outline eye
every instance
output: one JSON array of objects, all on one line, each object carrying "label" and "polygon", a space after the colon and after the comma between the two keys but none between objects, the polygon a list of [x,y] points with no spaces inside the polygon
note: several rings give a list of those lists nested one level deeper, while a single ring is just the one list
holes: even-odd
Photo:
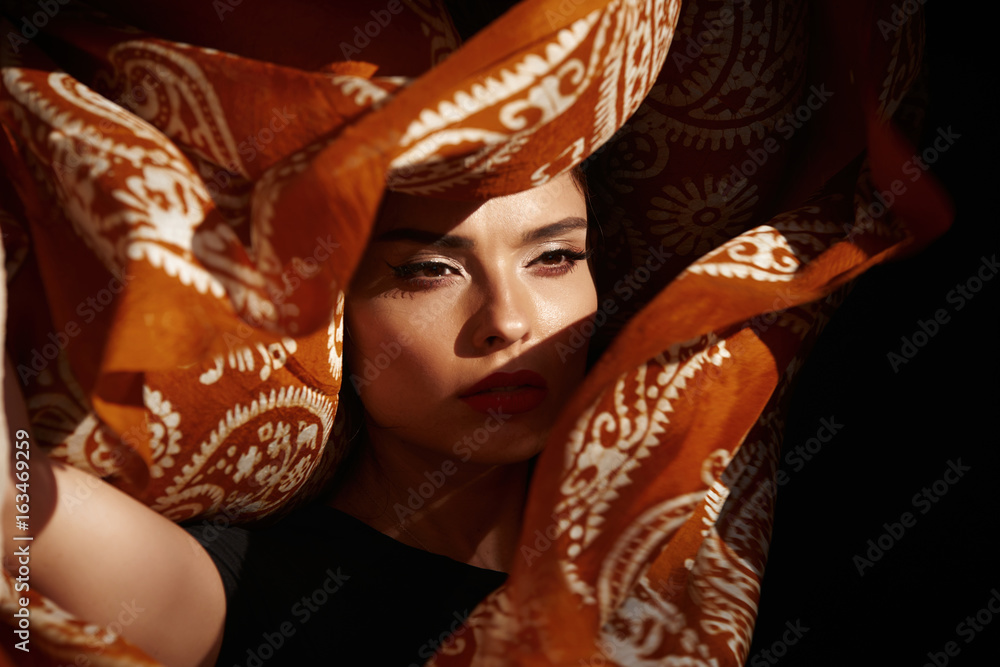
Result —
[{"label": "eye", "polygon": [[586,260],[590,255],[589,251],[583,252],[571,249],[565,248],[551,251],[547,251],[541,254],[529,263],[528,266],[538,266],[544,275],[560,275],[572,271],[580,261]]},{"label": "eye", "polygon": [[412,285],[419,287],[432,286],[452,276],[461,275],[461,269],[442,262],[425,261],[395,266],[387,263],[396,278]]}]

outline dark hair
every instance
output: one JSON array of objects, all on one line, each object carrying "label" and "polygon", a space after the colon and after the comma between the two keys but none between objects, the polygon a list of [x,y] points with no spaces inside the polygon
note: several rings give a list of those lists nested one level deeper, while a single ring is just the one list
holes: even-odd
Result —
[{"label": "dark hair", "polygon": [[583,163],[575,166],[570,173],[576,185],[585,198],[587,213],[588,228],[587,232],[588,260],[588,268],[595,285],[599,284],[597,270],[604,246],[604,239],[603,230],[597,217],[593,206],[585,168]]},{"label": "dark hair", "polygon": [[571,176],[583,195],[589,199],[589,193],[586,173],[582,163],[572,168],[570,172]]},{"label": "dark hair", "polygon": [[[362,450],[361,443],[366,439],[365,413],[358,391],[352,379],[352,373],[347,361],[346,351],[342,355],[342,374],[334,424],[328,444],[343,447],[344,451],[334,454],[336,461],[332,476],[324,486],[319,495],[324,502],[332,498],[341,489],[357,467],[359,456]],[[350,333],[345,318],[342,322],[345,330],[344,343],[345,348],[349,343]]]}]

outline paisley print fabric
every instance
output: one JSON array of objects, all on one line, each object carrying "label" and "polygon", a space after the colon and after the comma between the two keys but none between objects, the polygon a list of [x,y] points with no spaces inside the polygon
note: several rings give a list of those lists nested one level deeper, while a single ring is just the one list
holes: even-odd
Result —
[{"label": "paisley print fabric", "polygon": [[[603,352],[558,423],[536,468],[520,552],[507,584],[487,599],[429,665],[739,665],[746,659],[768,547],[784,406],[795,372],[852,279],[871,265],[920,247],[948,226],[951,209],[932,178],[904,179],[923,43],[919,15],[883,40],[871,18],[885,3],[809,3],[799,0],[527,0],[462,44],[443,3],[429,0],[297,8],[330,27],[326,35],[277,31],[265,45],[252,32],[264,20],[285,21],[293,10],[194,0],[140,8],[111,2],[109,13],[72,1],[40,16],[36,5],[9,3],[2,25],[0,107],[0,202],[8,323],[6,347],[26,399],[33,435],[51,455],[111,482],[171,519],[271,520],[314,497],[334,472],[347,441],[338,399],[342,376],[344,294],[386,188],[433,197],[479,199],[534,188],[584,162],[603,239],[598,314],[573,338]],[[155,665],[111,628],[96,628],[31,590],[33,660],[45,665],[85,658],[92,665]],[[5,620],[16,628],[14,579],[5,572],[0,603]]]}]

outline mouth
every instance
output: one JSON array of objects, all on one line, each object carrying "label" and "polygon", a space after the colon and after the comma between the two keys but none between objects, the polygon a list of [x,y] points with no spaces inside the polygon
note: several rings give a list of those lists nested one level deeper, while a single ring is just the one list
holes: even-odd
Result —
[{"label": "mouth", "polygon": [[541,405],[547,395],[547,383],[540,374],[527,370],[522,370],[512,373],[494,373],[465,391],[458,397],[476,411],[486,413],[492,410],[503,413],[516,414],[530,411]]}]

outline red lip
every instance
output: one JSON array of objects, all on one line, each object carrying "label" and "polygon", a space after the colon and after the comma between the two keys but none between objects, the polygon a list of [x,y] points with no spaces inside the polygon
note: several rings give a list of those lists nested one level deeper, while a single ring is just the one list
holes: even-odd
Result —
[{"label": "red lip", "polygon": [[498,372],[492,374],[459,395],[463,398],[499,387],[532,387],[542,389],[547,389],[547,384],[544,378],[538,373],[528,370],[520,370],[513,373]]},{"label": "red lip", "polygon": [[[542,376],[535,372],[527,370],[521,370],[513,373],[500,372],[492,374],[462,393],[459,397],[475,410],[486,413],[491,410],[513,414],[527,412],[539,406],[544,400],[547,394],[547,383]],[[509,387],[509,390],[497,391],[499,387]]]}]

